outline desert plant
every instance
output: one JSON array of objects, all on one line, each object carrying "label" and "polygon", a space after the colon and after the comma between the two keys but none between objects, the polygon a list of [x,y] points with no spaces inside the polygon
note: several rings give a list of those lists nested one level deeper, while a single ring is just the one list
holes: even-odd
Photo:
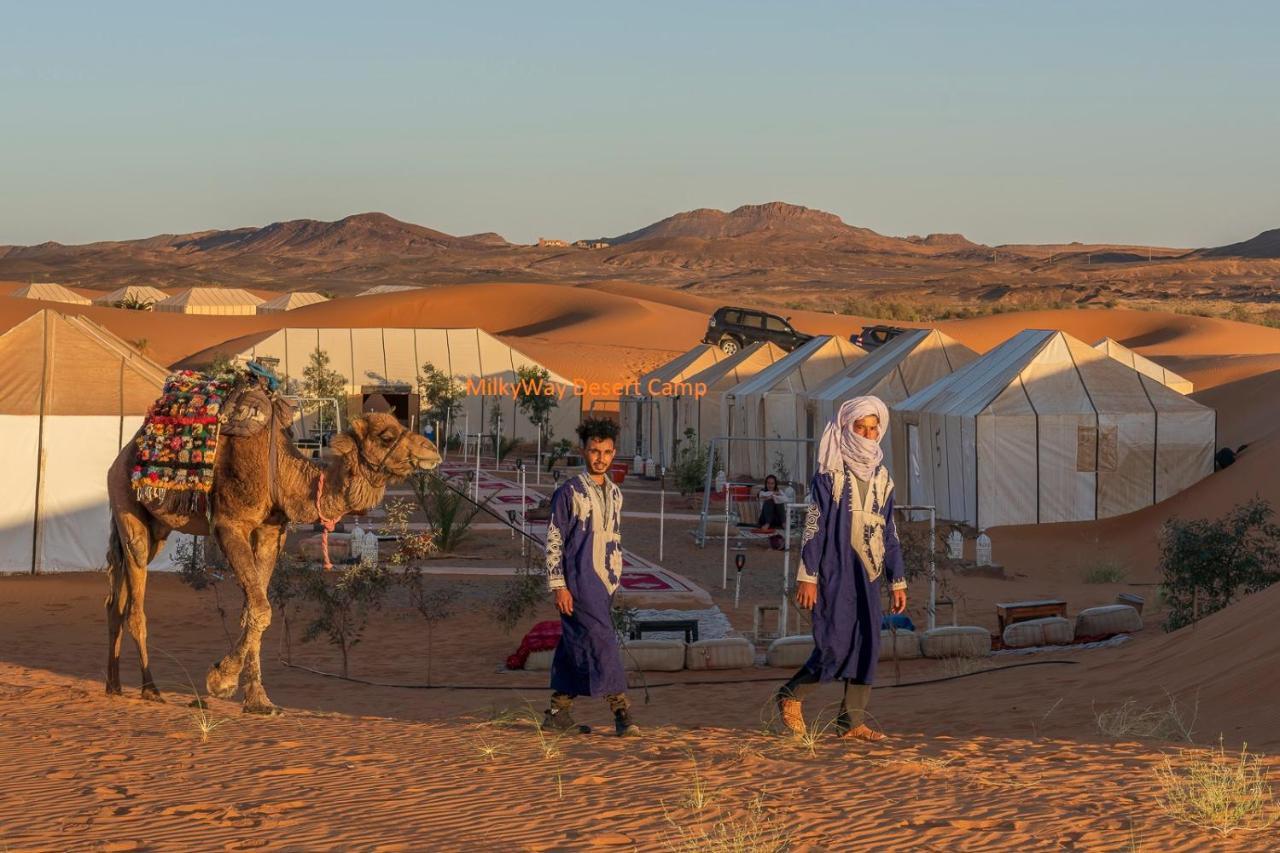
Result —
[{"label": "desert plant", "polygon": [[543,431],[549,439],[552,435],[550,424],[551,416],[558,404],[556,386],[551,382],[549,370],[535,365],[526,365],[517,368],[516,403],[518,410],[525,414],[532,426]]},{"label": "desert plant", "polygon": [[1127,579],[1128,573],[1127,568],[1122,564],[1111,562],[1103,562],[1085,571],[1083,575],[1083,582],[1090,584],[1109,584],[1122,583]]},{"label": "desert plant", "polygon": [[502,587],[490,602],[490,613],[507,634],[527,615],[535,610],[546,597],[547,591],[545,572],[533,566],[533,553],[539,549],[529,548],[524,563]]},{"label": "desert plant", "polygon": [[1245,744],[1238,755],[1227,756],[1220,739],[1217,751],[1181,751],[1177,763],[1167,756],[1155,770],[1156,778],[1162,789],[1157,802],[1164,812],[1179,821],[1226,836],[1238,831],[1259,831],[1273,826],[1279,817],[1264,765],[1259,757],[1249,753]]},{"label": "desert plant", "polygon": [[268,598],[271,603],[280,613],[282,628],[281,643],[285,651],[285,661],[292,664],[292,625],[298,601],[307,594],[307,586],[310,581],[310,572],[305,562],[298,557],[282,549],[268,586]]},{"label": "desert plant", "polygon": [[691,778],[687,790],[681,800],[681,805],[685,808],[699,814],[717,798],[717,794],[700,774],[695,753],[690,749],[687,753],[691,764]]},{"label": "desert plant", "polygon": [[667,849],[673,853],[780,853],[791,847],[789,834],[765,805],[762,796],[758,795],[747,803],[745,809],[731,810],[723,807],[718,810],[715,820],[709,826],[693,821],[682,821],[669,812],[664,815],[673,832],[665,839]]},{"label": "desert plant", "polygon": [[432,362],[425,362],[417,379],[418,392],[420,396],[420,414],[425,421],[442,423],[455,420],[461,410],[466,391],[462,382],[435,367]]},{"label": "desert plant", "polygon": [[433,473],[420,472],[409,478],[417,504],[424,514],[430,527],[433,549],[441,553],[453,553],[467,537],[477,516],[492,498],[487,498],[479,504],[474,503],[463,494],[451,487],[445,479]]},{"label": "desert plant", "polygon": [[308,642],[322,635],[326,636],[330,644],[338,646],[342,657],[342,677],[349,675],[349,652],[361,641],[371,611],[380,607],[383,596],[390,582],[390,577],[386,569],[361,563],[346,568],[330,580],[328,573],[318,566],[310,566],[307,588],[308,596],[318,605],[318,612],[307,627],[302,639]]},{"label": "desert plant", "polygon": [[706,485],[706,477],[708,461],[708,451],[699,442],[697,434],[692,428],[686,428],[683,439],[677,437],[675,445],[675,464],[672,471],[674,483],[683,496],[704,489]]},{"label": "desert plant", "polygon": [[1233,508],[1221,518],[1186,520],[1174,518],[1165,522],[1160,535],[1160,567],[1162,574],[1162,592],[1169,609],[1164,624],[1165,631],[1177,630],[1225,607],[1239,596],[1260,590],[1280,580],[1280,527],[1272,522],[1273,512],[1268,500],[1255,498]]},{"label": "desert plant", "polygon": [[773,455],[773,461],[772,472],[775,474],[780,485],[790,482],[791,471],[786,462],[785,454],[781,451],[775,451]]},{"label": "desert plant", "polygon": [[560,439],[548,448],[548,455],[545,471],[550,472],[558,461],[566,457],[573,448],[572,442],[568,439]]},{"label": "desert plant", "polygon": [[227,612],[220,596],[220,585],[226,577],[228,566],[213,540],[207,537],[182,537],[175,546],[175,557],[179,566],[178,577],[185,584],[197,592],[207,590],[213,593],[214,607],[219,617],[229,651],[233,644],[227,621]]},{"label": "desert plant", "polygon": [[1185,709],[1167,692],[1168,706],[1141,706],[1131,699],[1116,707],[1100,712],[1095,711],[1095,722],[1100,733],[1116,739],[1138,738],[1143,739],[1178,740],[1190,743],[1198,713],[1198,701],[1189,709]]},{"label": "desert plant", "polygon": [[434,632],[436,625],[454,615],[454,607],[462,592],[458,585],[448,581],[437,584],[429,583],[417,566],[411,566],[405,570],[402,580],[411,605],[426,622],[427,634],[427,685],[431,686],[433,670],[433,650]]},{"label": "desert plant", "polygon": [[[329,367],[331,359],[327,352],[317,347],[311,354],[309,362],[303,371],[303,380],[301,388],[305,396],[317,400],[342,399],[346,394],[347,381],[343,374]],[[318,427],[322,433],[341,429],[341,423],[333,423],[335,415],[329,407],[322,403],[311,403],[317,413]]]},{"label": "desert plant", "polygon": [[515,437],[498,436],[497,445],[495,452],[496,458],[500,462],[521,442]]},{"label": "desert plant", "polygon": [[154,305],[154,301],[134,296],[128,296],[113,303],[113,307],[129,310],[146,311],[151,311]]},{"label": "desert plant", "polygon": [[384,522],[378,531],[383,535],[394,537],[396,548],[388,560],[392,565],[403,567],[425,558],[437,552],[434,536],[430,532],[410,530],[409,522],[415,502],[398,498],[385,502],[384,507]]}]

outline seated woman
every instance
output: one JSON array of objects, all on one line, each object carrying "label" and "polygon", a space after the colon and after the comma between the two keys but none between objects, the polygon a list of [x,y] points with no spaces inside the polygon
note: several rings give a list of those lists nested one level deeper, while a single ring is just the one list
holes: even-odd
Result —
[{"label": "seated woman", "polygon": [[764,486],[757,495],[761,502],[761,511],[757,528],[760,532],[768,532],[785,526],[785,507],[790,497],[787,490],[779,488],[776,476],[771,474],[766,477]]}]

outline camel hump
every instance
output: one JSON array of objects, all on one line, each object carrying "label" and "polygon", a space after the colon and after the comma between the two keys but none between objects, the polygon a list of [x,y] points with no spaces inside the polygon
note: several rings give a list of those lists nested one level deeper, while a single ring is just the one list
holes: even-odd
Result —
[{"label": "camel hump", "polygon": [[263,430],[274,417],[278,428],[286,427],[292,423],[294,416],[294,407],[289,401],[279,396],[271,395],[260,386],[249,386],[234,391],[224,405],[221,417],[221,432],[226,435],[239,437],[252,436]]}]

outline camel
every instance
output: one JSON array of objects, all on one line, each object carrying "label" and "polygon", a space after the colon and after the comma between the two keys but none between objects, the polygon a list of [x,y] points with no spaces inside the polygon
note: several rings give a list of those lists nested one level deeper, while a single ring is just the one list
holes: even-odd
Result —
[{"label": "camel", "polygon": [[372,413],[353,420],[348,430],[332,438],[333,459],[324,467],[302,456],[294,447],[285,428],[265,428],[253,436],[221,436],[210,497],[212,525],[203,513],[178,511],[138,499],[130,479],[138,451],[134,440],[126,444],[108,472],[108,490],[113,522],[107,559],[109,588],[106,605],[109,641],[106,693],[122,694],[119,667],[123,628],[126,624],[139,650],[144,700],[163,701],[149,668],[144,600],[148,564],[157,556],[171,531],[216,538],[246,598],[239,637],[233,649],[210,669],[205,680],[208,694],[229,699],[242,684],[245,713],[278,714],[261,684],[260,641],[272,618],[267,593],[288,522],[310,523],[330,521],[351,513],[364,513],[381,502],[388,482],[404,479],[416,471],[434,469],[441,459],[433,443],[408,431],[390,414]]}]

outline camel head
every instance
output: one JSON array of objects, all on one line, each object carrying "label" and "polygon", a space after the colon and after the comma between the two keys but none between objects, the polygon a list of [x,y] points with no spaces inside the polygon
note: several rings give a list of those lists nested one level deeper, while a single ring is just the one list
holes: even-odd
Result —
[{"label": "camel head", "polygon": [[352,468],[358,466],[367,478],[377,481],[405,479],[418,470],[431,470],[439,465],[441,458],[432,442],[420,435],[410,432],[392,415],[384,413],[369,413],[352,421],[349,429],[333,438],[331,446],[334,451],[344,457]]}]

